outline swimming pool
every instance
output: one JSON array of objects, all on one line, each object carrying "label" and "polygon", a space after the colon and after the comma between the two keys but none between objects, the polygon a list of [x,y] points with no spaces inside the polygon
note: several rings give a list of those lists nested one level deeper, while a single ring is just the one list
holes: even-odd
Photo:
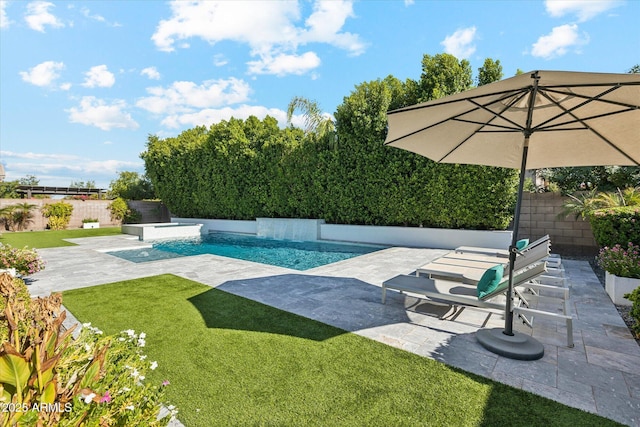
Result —
[{"label": "swimming pool", "polygon": [[220,232],[210,234],[200,239],[165,240],[153,242],[150,248],[108,252],[106,253],[134,262],[144,262],[203,254],[212,254],[251,261],[299,270],[305,270],[377,251],[386,248],[382,246],[357,244],[349,244],[321,241],[307,241],[303,242],[286,240],[278,240],[254,236]]}]

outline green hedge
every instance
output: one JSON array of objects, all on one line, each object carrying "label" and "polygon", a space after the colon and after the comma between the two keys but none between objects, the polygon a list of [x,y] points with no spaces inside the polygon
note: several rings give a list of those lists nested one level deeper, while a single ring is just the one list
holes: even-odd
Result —
[{"label": "green hedge", "polygon": [[629,242],[640,243],[640,206],[630,206],[628,207],[619,207],[594,210],[589,214],[589,218],[595,239],[600,247],[608,246],[609,247],[619,244],[626,247]]},{"label": "green hedge", "polygon": [[386,113],[398,88],[387,80],[362,84],[339,106],[335,115],[337,139],[323,138],[292,128],[281,129],[274,118],[220,121],[209,128],[199,127],[185,131],[176,137],[163,139],[151,135],[142,157],[145,162],[146,172],[158,194],[174,215],[186,217],[233,219],[253,219],[257,217],[280,217],[321,218],[330,223],[380,225],[394,225],[478,229],[505,229],[512,220],[518,174],[516,170],[478,166],[440,164],[404,150],[384,146],[387,122]]}]

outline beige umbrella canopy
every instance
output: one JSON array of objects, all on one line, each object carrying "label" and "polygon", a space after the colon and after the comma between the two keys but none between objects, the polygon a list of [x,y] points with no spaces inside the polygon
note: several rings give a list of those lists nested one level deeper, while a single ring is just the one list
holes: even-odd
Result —
[{"label": "beige umbrella canopy", "polygon": [[511,310],[512,282],[511,274],[516,255],[515,250],[525,170],[549,167],[612,165],[640,165],[640,74],[617,74],[552,71],[534,71],[443,98],[388,112],[388,132],[385,144],[417,153],[438,162],[485,165],[521,169],[510,256],[510,282],[505,313],[505,330],[480,330],[477,336],[482,345],[498,354],[517,359],[532,360],[542,357],[544,353],[543,346],[534,339],[512,332],[513,314]]},{"label": "beige umbrella canopy", "polygon": [[388,116],[389,130],[385,144],[415,152],[438,162],[472,164],[520,168],[525,137],[530,134],[526,169],[549,167],[611,165],[639,165],[640,158],[640,74],[609,74],[551,71],[540,71],[517,76],[444,98],[389,112]]}]

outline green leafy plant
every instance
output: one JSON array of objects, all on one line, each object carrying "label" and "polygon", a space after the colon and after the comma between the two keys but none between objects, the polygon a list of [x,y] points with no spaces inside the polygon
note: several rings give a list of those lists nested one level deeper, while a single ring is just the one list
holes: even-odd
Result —
[{"label": "green leafy plant", "polygon": [[[4,311],[0,319],[7,328],[0,350],[0,402],[10,410],[0,412],[0,426],[29,426],[132,425],[161,426],[167,424],[170,417],[159,418],[165,384],[154,386],[144,382],[147,371],[157,368],[157,363],[147,360],[141,349],[145,344],[145,335],[131,330],[125,331],[116,336],[106,336],[98,329],[86,323],[77,339],[71,337],[74,327],[66,330],[62,326],[66,313],[60,310],[62,300],[59,294],[33,300],[28,306],[14,280],[6,273],[0,276],[0,297],[5,301]],[[178,412],[173,408],[172,415]]]},{"label": "green leafy plant", "polygon": [[57,230],[66,229],[70,221],[73,210],[73,205],[61,201],[54,203],[46,204],[42,206],[41,211],[44,217],[48,218],[48,225],[50,229]]},{"label": "green leafy plant", "polygon": [[99,219],[95,218],[84,218],[82,221],[82,223],[94,223],[99,222]]},{"label": "green leafy plant", "polygon": [[25,247],[21,249],[0,243],[0,268],[7,269],[15,269],[18,274],[25,275],[33,274],[45,268],[45,263],[36,250]]},{"label": "green leafy plant", "polygon": [[601,249],[597,257],[597,262],[599,266],[611,274],[621,277],[637,278],[640,279],[640,247],[630,242],[624,247],[619,244],[612,247],[605,247]]},{"label": "green leafy plant", "polygon": [[24,202],[26,203],[21,203],[7,206],[1,209],[0,210],[0,219],[4,224],[6,229],[14,231],[21,231],[27,228],[33,221],[33,210],[38,206],[31,204]]},{"label": "green leafy plant", "polygon": [[578,197],[568,194],[569,199],[563,205],[563,209],[558,217],[565,217],[574,214],[576,219],[580,218],[587,219],[591,213],[598,209],[611,208],[630,206],[640,206],[640,187],[628,187],[623,190],[617,189],[617,192],[597,192],[593,190],[582,194]]},{"label": "green leafy plant", "polygon": [[589,220],[596,241],[600,247],[609,246],[613,246],[617,244],[625,245],[629,242],[640,242],[640,206],[627,206],[629,207],[606,208],[593,211],[589,214]]},{"label": "green leafy plant", "polygon": [[126,217],[129,210],[129,208],[126,202],[123,198],[118,197],[109,204],[108,208],[110,211],[112,220],[116,220],[121,221]]},{"label": "green leafy plant", "polygon": [[631,309],[630,314],[634,319],[634,324],[632,327],[632,329],[635,333],[637,337],[640,337],[640,287],[638,287],[630,293],[624,295],[624,298],[628,299],[633,303]]}]

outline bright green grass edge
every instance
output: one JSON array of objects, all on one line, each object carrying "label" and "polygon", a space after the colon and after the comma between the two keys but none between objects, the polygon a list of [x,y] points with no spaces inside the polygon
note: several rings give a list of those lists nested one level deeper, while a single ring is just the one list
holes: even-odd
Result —
[{"label": "bright green grass edge", "polygon": [[90,237],[107,236],[122,234],[121,227],[104,227],[106,228],[88,229],[54,230],[34,231],[12,232],[5,232],[0,235],[0,243],[20,248],[25,247],[40,249],[76,245],[63,239]]},{"label": "bright green grass edge", "polygon": [[63,292],[64,305],[82,322],[89,322],[110,334],[129,329],[147,333],[146,355],[160,364],[147,380],[158,382],[170,380],[166,398],[179,409],[178,418],[188,427],[219,425],[276,425],[395,426],[412,425],[483,426],[497,425],[548,426],[614,426],[615,422],[547,399],[339,329],[172,275],[162,275]]}]

